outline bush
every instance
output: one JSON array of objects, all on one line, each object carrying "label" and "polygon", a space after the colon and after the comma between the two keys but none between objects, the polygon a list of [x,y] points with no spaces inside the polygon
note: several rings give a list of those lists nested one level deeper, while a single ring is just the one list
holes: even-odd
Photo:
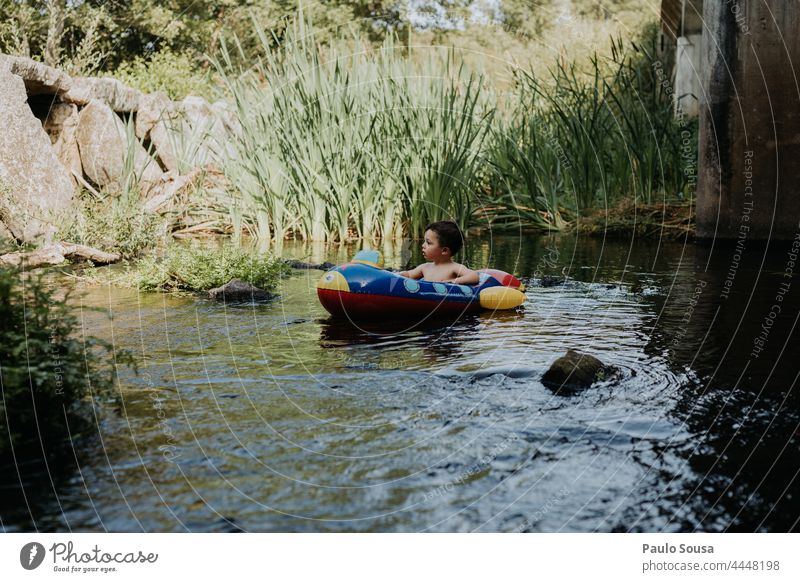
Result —
[{"label": "bush", "polygon": [[206,290],[223,285],[235,277],[265,290],[274,290],[280,277],[289,273],[290,269],[280,258],[272,256],[264,256],[230,245],[225,245],[217,249],[202,248],[198,246],[186,246],[174,245],[167,248],[163,259],[149,257],[140,262],[123,282],[144,290],[174,291],[178,290],[197,291]]},{"label": "bush", "polygon": [[0,460],[5,460],[13,448],[14,454],[33,446],[38,453],[49,453],[79,434],[88,427],[87,415],[82,412],[85,396],[110,396],[115,370],[102,365],[100,354],[110,350],[110,345],[98,339],[78,337],[78,322],[64,299],[56,298],[40,278],[23,279],[13,271],[0,270],[0,426]]},{"label": "bush", "polygon": [[117,252],[127,259],[135,257],[159,239],[164,226],[164,221],[160,216],[143,210],[138,191],[127,191],[118,196],[108,196],[100,201],[84,190],[73,202],[73,208],[61,231],[61,237],[68,241],[95,247],[108,252]]},{"label": "bush", "polygon": [[201,69],[199,59],[191,56],[188,52],[178,53],[164,50],[153,54],[148,57],[137,56],[132,61],[124,63],[114,72],[113,76],[121,81],[146,93],[165,91],[171,99],[178,100],[182,99],[188,95],[196,95],[204,97],[212,102],[215,98],[213,84],[209,73]]}]

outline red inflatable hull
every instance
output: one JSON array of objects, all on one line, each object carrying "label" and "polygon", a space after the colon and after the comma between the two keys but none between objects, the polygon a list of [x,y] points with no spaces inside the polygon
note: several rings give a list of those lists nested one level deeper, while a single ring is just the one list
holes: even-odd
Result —
[{"label": "red inflatable hull", "polygon": [[357,319],[363,319],[373,317],[384,319],[392,317],[403,318],[410,316],[458,316],[465,313],[476,313],[481,311],[480,301],[474,301],[468,304],[452,302],[445,300],[435,302],[428,300],[417,299],[324,289],[317,289],[320,302],[332,315]]}]

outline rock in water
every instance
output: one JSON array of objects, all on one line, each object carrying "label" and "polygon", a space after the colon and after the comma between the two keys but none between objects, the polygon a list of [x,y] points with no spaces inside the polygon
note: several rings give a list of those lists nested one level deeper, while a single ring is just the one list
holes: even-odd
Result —
[{"label": "rock in water", "polygon": [[288,259],[284,262],[290,267],[296,269],[306,270],[310,270],[314,269],[323,270],[327,271],[335,267],[333,263],[328,262],[324,262],[320,264],[303,262],[295,259]]},{"label": "rock in water", "polygon": [[73,183],[69,173],[56,156],[50,139],[28,105],[25,85],[22,78],[12,73],[7,63],[2,59],[0,68],[0,219],[17,240],[31,241],[41,236],[50,236],[55,229],[51,224],[69,207],[73,194]]},{"label": "rock in water", "polygon": [[595,382],[603,379],[612,371],[610,367],[603,364],[600,360],[593,356],[569,349],[565,355],[555,360],[542,377],[542,383],[549,388],[557,391],[561,389],[576,390],[590,387]]},{"label": "rock in water", "polygon": [[[80,112],[76,135],[83,171],[98,187],[118,190],[122,188],[125,175],[126,158],[128,154],[128,137],[122,120],[113,112],[109,106],[99,101],[93,101]],[[131,145],[134,158],[135,173],[142,191],[147,192],[160,178],[162,173],[156,162],[148,154],[144,147],[137,141]]]},{"label": "rock in water", "polygon": [[232,279],[230,282],[220,287],[212,289],[208,291],[210,298],[215,300],[229,302],[241,302],[264,301],[273,299],[276,296],[265,290],[259,288],[239,279]]}]

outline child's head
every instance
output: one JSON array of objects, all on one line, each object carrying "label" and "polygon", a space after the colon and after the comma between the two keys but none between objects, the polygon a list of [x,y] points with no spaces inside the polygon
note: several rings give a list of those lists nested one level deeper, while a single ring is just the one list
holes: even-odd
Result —
[{"label": "child's head", "polygon": [[423,254],[426,259],[435,261],[438,259],[449,259],[459,251],[463,245],[463,235],[455,222],[449,221],[438,221],[427,225],[425,229],[425,242],[423,245]]}]

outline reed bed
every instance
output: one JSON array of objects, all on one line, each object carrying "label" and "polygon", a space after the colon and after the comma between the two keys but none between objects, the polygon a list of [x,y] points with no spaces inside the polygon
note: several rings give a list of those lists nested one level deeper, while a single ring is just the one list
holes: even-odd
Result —
[{"label": "reed bed", "polygon": [[[515,71],[516,91],[504,120],[496,124],[489,156],[494,167],[488,198],[494,201],[491,219],[509,226],[558,230],[565,226],[564,213],[579,216],[600,208],[608,208],[626,200],[647,204],[675,202],[679,204],[693,195],[690,178],[697,150],[686,152],[685,143],[696,143],[696,124],[675,117],[670,95],[657,75],[655,41],[657,37],[655,28],[648,28],[639,41],[626,45],[619,39],[612,42],[611,53],[607,60],[595,55],[583,69],[574,63],[556,62],[548,78],[541,79],[524,70]],[[688,139],[680,137],[687,132],[693,137]],[[658,63],[667,70],[668,64]]]},{"label": "reed bed", "polygon": [[686,130],[696,136],[694,125],[675,118],[669,93],[656,73],[656,28],[648,28],[636,42],[613,41],[608,57],[595,56],[582,66],[558,60],[544,79],[523,68],[514,71],[514,92],[501,100],[483,76],[469,71],[451,50],[433,47],[419,53],[388,38],[379,48],[357,38],[332,48],[317,44],[312,27],[300,17],[286,31],[278,53],[261,31],[262,56],[247,69],[238,68],[244,51],[235,38],[222,43],[221,57],[214,63],[234,103],[240,127],[222,165],[233,194],[223,209],[235,238],[244,231],[264,242],[292,237],[320,241],[377,240],[419,235],[428,221],[451,218],[465,228],[472,225],[560,231],[579,216],[629,200],[643,204],[682,202],[693,197],[686,167],[697,152],[685,152]]},{"label": "reed bed", "polygon": [[456,63],[452,52],[436,50],[412,59],[390,38],[378,49],[356,39],[347,50],[320,47],[314,40],[313,31],[301,20],[288,30],[281,53],[271,53],[267,39],[262,35],[263,57],[246,71],[235,69],[233,54],[241,48],[235,42],[223,45],[217,68],[235,102],[241,127],[224,170],[238,193],[230,211],[241,224],[260,238],[279,239],[292,235],[311,240],[344,241],[351,239],[395,238],[409,232],[417,232],[429,221],[447,218],[468,226],[485,159],[485,142],[494,112],[490,93],[481,76],[469,73]]}]

